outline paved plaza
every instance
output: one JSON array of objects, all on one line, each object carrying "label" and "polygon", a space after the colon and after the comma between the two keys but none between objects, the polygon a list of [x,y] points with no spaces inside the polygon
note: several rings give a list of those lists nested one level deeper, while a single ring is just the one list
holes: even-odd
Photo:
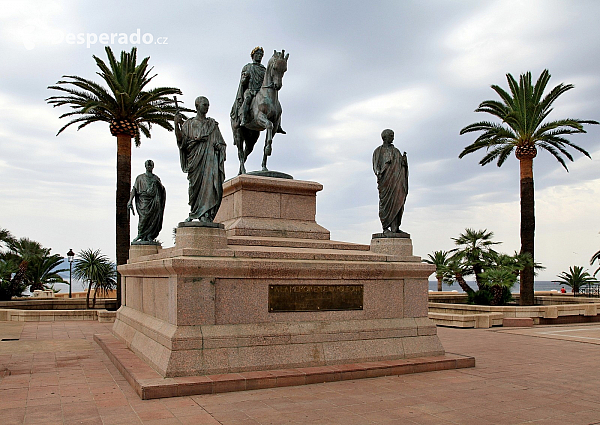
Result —
[{"label": "paved plaza", "polygon": [[537,326],[533,328],[454,329],[437,328],[446,352],[474,356],[477,362],[474,368],[241,392],[142,401],[93,340],[93,335],[109,333],[112,325],[91,321],[0,323],[0,424],[216,424],[492,424],[600,424],[600,325]]}]

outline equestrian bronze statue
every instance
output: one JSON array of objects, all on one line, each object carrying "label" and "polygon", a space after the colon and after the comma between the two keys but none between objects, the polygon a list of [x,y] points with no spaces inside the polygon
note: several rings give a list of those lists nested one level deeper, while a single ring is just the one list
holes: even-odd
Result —
[{"label": "equestrian bronze statue", "polygon": [[267,171],[267,157],[271,155],[273,137],[275,133],[285,134],[281,127],[281,116],[282,110],[278,97],[278,93],[282,86],[282,78],[287,69],[287,61],[290,54],[286,55],[284,49],[280,52],[275,51],[268,63],[266,68],[260,63],[264,54],[263,48],[257,47],[250,53],[254,61],[244,66],[235,101],[230,114],[234,139],[234,143],[238,149],[238,156],[240,163],[239,174],[246,174],[245,162],[252,151],[259,137],[261,131],[266,130],[265,146],[263,151],[262,170]]}]

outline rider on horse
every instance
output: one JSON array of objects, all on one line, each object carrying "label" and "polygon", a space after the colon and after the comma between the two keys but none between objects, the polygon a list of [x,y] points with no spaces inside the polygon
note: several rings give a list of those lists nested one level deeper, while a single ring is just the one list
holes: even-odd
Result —
[{"label": "rider on horse", "polygon": [[[262,59],[264,55],[264,51],[262,47],[257,46],[252,50],[251,55],[253,62],[247,64],[242,68],[241,77],[235,101],[232,107],[230,115],[233,121],[239,122],[239,126],[244,126],[252,120],[250,113],[252,100],[256,95],[262,86],[266,70],[265,66],[261,64]],[[286,134],[280,126],[275,132]]]}]

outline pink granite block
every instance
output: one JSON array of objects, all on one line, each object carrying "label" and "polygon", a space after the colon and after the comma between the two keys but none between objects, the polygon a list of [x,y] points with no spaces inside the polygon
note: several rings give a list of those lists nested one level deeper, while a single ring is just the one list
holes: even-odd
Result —
[{"label": "pink granite block", "polygon": [[405,316],[404,311],[404,282],[401,280],[366,280],[359,283],[364,283],[364,309],[366,318],[401,318]]},{"label": "pink granite block", "polygon": [[170,304],[169,302],[170,298],[169,294],[170,290],[169,278],[154,278],[154,316],[169,323],[170,318],[169,309]]},{"label": "pink granite block", "polygon": [[427,279],[404,279],[404,317],[427,317],[428,311],[428,283]]},{"label": "pink granite block", "polygon": [[227,239],[225,230],[220,228],[202,227],[178,227],[176,233],[176,249],[188,248],[212,250],[225,249],[227,248]]},{"label": "pink granite block", "polygon": [[223,217],[227,217],[230,218],[234,216],[234,196],[223,196],[217,215],[214,221],[218,223],[222,223],[224,221]]},{"label": "pink granite block", "polygon": [[140,261],[145,260],[138,257],[147,257],[147,256],[156,254],[163,248],[159,245],[131,245],[129,252],[129,262]]},{"label": "pink granite block", "polygon": [[217,283],[215,278],[203,277],[192,277],[178,278],[177,285],[177,317],[176,324],[180,326],[211,324],[215,324],[215,288]]},{"label": "pink granite block", "polygon": [[242,216],[247,217],[281,218],[281,196],[279,193],[275,193],[252,191],[249,190],[241,192],[241,196],[236,196],[235,201],[236,202],[234,214],[238,214],[233,217],[238,217]]},{"label": "pink granite block", "polygon": [[254,346],[248,347],[240,347],[230,358],[231,365],[236,368],[253,369],[270,369],[284,367],[290,365],[301,367],[313,366],[322,364],[324,361],[323,353],[319,344],[303,344],[292,346],[286,344],[284,345]]},{"label": "pink granite block", "polygon": [[424,336],[405,338],[402,341],[406,358],[440,355],[444,355],[444,349],[436,334],[431,336]]},{"label": "pink granite block", "polygon": [[371,251],[377,253],[386,254],[399,257],[411,257],[413,254],[412,240],[408,238],[373,238],[371,241]]},{"label": "pink granite block", "polygon": [[143,302],[142,281],[140,277],[127,276],[126,279],[126,305],[137,310],[142,310],[143,308],[142,304]]},{"label": "pink granite block", "polygon": [[[172,351],[168,360],[168,367],[166,371],[166,376],[173,377],[178,377],[194,375],[199,375],[207,373],[217,373],[216,370],[220,373],[225,372],[228,368],[227,355],[219,350],[189,350],[185,351]],[[215,372],[209,371],[210,367],[214,368]],[[215,368],[220,366],[220,370]]]},{"label": "pink granite block", "polygon": [[[379,340],[370,340],[344,341],[323,343],[325,357],[328,362],[335,362],[364,361],[368,362],[378,359],[402,358],[406,355],[403,346],[403,339],[381,339]],[[404,338],[407,339],[415,339],[413,338]]]},{"label": "pink granite block", "polygon": [[151,316],[155,316],[155,308],[154,304],[155,296],[154,294],[155,280],[154,278],[145,278],[142,282],[142,290],[143,294],[142,305],[142,311],[147,314]]},{"label": "pink granite block", "polygon": [[314,221],[316,214],[316,202],[315,195],[299,195],[285,194],[281,194],[280,208],[281,214],[280,213],[281,218],[297,220],[301,220]]}]

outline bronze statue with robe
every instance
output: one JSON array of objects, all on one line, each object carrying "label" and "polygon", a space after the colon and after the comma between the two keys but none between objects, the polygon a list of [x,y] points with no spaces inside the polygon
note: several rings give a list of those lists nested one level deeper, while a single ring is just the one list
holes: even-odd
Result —
[{"label": "bronze statue with robe", "polygon": [[174,121],[182,171],[188,174],[189,185],[188,189],[190,212],[186,222],[196,219],[202,222],[213,222],[221,203],[223,192],[223,183],[225,179],[224,163],[226,152],[226,144],[219,129],[218,124],[215,120],[206,116],[209,106],[208,98],[200,96],[196,99],[195,104],[197,112],[196,116],[183,122],[182,114],[176,113]]},{"label": "bronze statue with robe", "polygon": [[387,129],[382,132],[383,144],[374,150],[373,159],[373,169],[377,179],[379,195],[379,215],[382,225],[384,234],[393,234],[404,233],[399,230],[401,222],[405,203],[408,192],[408,165],[406,153],[402,154],[393,144],[394,136],[394,131]]},{"label": "bronze statue with robe", "polygon": [[138,230],[138,234],[131,244],[149,244],[154,243],[162,228],[163,219],[166,200],[166,191],[159,177],[153,174],[154,162],[148,159],[145,163],[146,172],[137,176],[133,185],[127,207],[134,215],[133,200],[139,215]]}]

